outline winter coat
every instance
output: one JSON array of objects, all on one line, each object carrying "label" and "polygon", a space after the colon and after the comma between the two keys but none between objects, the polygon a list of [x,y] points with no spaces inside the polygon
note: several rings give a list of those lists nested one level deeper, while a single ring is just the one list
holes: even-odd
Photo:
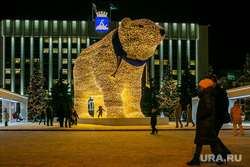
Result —
[{"label": "winter coat", "polygon": [[243,114],[242,110],[239,106],[238,104],[233,104],[235,105],[231,108],[230,113],[230,114],[233,124],[242,124],[242,121],[241,114]]},{"label": "winter coat", "polygon": [[156,125],[157,123],[157,112],[155,112],[151,114],[151,125]]},{"label": "winter coat", "polygon": [[223,118],[224,120],[223,116],[224,118],[227,112],[228,114],[228,109],[229,103],[226,90],[222,88],[217,84],[215,87],[216,92],[215,101],[215,123],[218,124],[223,124]]},{"label": "winter coat", "polygon": [[192,111],[190,107],[187,107],[187,112],[186,110],[187,114],[187,124],[189,122],[193,122],[192,117]]},{"label": "winter coat", "polygon": [[53,109],[48,107],[46,110],[47,119],[48,118],[50,119],[53,118]]},{"label": "winter coat", "polygon": [[4,118],[5,122],[9,122],[9,114],[7,110],[4,110]]},{"label": "winter coat", "polygon": [[181,104],[180,106],[179,102],[175,108],[174,114],[176,119],[180,118],[181,116]]},{"label": "winter coat", "polygon": [[199,95],[200,100],[198,105],[196,119],[196,133],[195,144],[202,145],[212,145],[217,143],[217,137],[214,129],[215,121],[215,99],[214,101],[215,92],[214,88],[211,86],[201,91],[201,93]]}]

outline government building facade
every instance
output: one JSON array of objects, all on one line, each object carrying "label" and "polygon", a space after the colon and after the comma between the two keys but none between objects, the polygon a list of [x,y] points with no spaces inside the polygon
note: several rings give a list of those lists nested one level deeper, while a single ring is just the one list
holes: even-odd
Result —
[{"label": "government building facade", "polygon": [[[73,69],[76,59],[80,52],[92,44],[100,40],[111,31],[118,27],[120,22],[108,21],[108,32],[96,31],[95,21],[53,20],[13,20],[5,19],[0,22],[1,29],[0,50],[0,87],[22,95],[26,95],[26,90],[29,84],[30,78],[33,73],[34,62],[39,62],[40,66],[40,70],[45,79],[45,88],[48,93],[50,89],[57,80],[60,69],[62,69],[63,78],[63,82],[73,85]],[[156,24],[158,24],[165,28],[166,34],[165,38],[157,48],[154,54],[148,64],[148,69],[150,76],[154,78],[155,83],[158,88],[161,87],[166,65],[169,64],[177,84],[181,85],[181,75],[186,64],[190,67],[191,74],[195,76],[195,82],[199,82],[202,78],[207,69],[208,63],[208,26],[195,23],[175,23],[161,22]],[[71,85],[70,91],[73,88]]]}]

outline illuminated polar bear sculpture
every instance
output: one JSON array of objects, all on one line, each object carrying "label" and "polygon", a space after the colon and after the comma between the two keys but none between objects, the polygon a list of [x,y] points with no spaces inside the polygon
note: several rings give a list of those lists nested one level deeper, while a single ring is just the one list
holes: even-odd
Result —
[{"label": "illuminated polar bear sculpture", "polygon": [[141,95],[141,80],[144,67],[154,53],[157,47],[163,39],[165,35],[165,31],[162,27],[147,19],[131,20],[128,18],[124,18],[119,27],[108,34],[100,41],[90,46],[81,52],[81,54],[77,57],[74,69],[74,100],[75,108],[80,118],[90,117],[88,110],[88,101],[92,95],[94,102],[94,111],[95,113],[100,105],[104,107],[103,117],[114,118],[133,118],[144,117],[141,111],[140,105]]}]

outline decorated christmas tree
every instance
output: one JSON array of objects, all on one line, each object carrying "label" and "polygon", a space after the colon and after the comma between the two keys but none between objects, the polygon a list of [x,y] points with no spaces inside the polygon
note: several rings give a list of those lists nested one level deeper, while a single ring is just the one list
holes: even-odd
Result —
[{"label": "decorated christmas tree", "polygon": [[246,59],[246,63],[242,66],[244,67],[243,71],[243,75],[237,80],[237,85],[242,86],[250,85],[250,57],[248,53],[247,52]]},{"label": "decorated christmas tree", "polygon": [[164,75],[162,86],[159,92],[160,93],[159,100],[161,110],[165,113],[165,115],[169,116],[170,118],[173,117],[174,106],[178,103],[179,99],[179,96],[177,90],[177,86],[173,78],[172,79],[171,71],[169,65],[167,65],[166,68]]},{"label": "decorated christmas tree", "polygon": [[204,76],[204,80],[206,78],[216,77],[216,76],[213,71],[213,67],[210,65],[209,64],[208,69]]},{"label": "decorated christmas tree", "polygon": [[38,62],[35,62],[34,67],[34,72],[32,76],[31,77],[28,88],[26,93],[27,93],[29,98],[28,101],[28,115],[29,119],[31,119],[36,116],[40,115],[41,110],[44,108],[45,108],[46,104],[44,100],[45,96],[46,96],[45,92],[44,88],[43,90],[45,78],[41,75]]}]

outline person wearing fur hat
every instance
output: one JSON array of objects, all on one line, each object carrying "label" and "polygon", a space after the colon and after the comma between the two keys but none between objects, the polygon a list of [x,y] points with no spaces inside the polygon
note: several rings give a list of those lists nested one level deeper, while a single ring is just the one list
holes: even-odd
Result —
[{"label": "person wearing fur hat", "polygon": [[[217,135],[216,135],[214,127],[215,123],[215,100],[214,98],[216,93],[213,87],[213,81],[209,79],[205,79],[200,81],[199,85],[201,86],[201,90],[202,90],[199,95],[200,100],[199,101],[197,110],[196,121],[196,136],[194,142],[196,145],[196,151],[193,158],[190,162],[187,162],[187,165],[191,166],[200,164],[200,162],[199,158],[202,150],[202,146],[205,145],[210,145],[211,149],[211,151],[215,154],[216,158],[220,153],[221,155],[222,151],[217,141]],[[223,164],[223,162],[219,161],[221,162],[217,162],[217,164]]]}]

